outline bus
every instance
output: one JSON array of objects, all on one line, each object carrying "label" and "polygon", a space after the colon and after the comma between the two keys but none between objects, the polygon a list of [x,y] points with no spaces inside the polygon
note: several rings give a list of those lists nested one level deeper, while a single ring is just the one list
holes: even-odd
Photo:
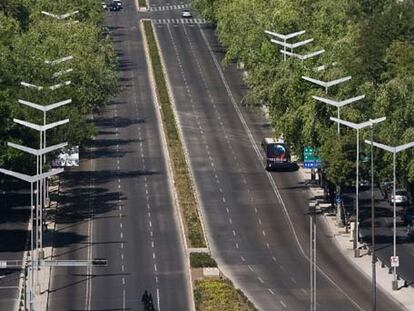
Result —
[{"label": "bus", "polygon": [[290,153],[287,146],[282,139],[277,140],[273,138],[264,138],[261,144],[265,155],[265,159],[264,164],[266,170],[270,170],[285,167],[290,164],[291,160]]}]

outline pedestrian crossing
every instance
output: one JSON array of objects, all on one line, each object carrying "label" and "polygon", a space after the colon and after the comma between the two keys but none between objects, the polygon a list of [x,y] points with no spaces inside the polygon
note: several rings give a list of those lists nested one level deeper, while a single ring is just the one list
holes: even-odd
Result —
[{"label": "pedestrian crossing", "polygon": [[177,4],[179,5],[175,5],[159,6],[155,6],[149,7],[149,11],[152,12],[159,11],[163,11],[178,10],[188,8],[190,7],[189,4]]},{"label": "pedestrian crossing", "polygon": [[192,19],[183,18],[179,19],[152,19],[153,23],[156,24],[207,24],[207,20],[203,19]]}]

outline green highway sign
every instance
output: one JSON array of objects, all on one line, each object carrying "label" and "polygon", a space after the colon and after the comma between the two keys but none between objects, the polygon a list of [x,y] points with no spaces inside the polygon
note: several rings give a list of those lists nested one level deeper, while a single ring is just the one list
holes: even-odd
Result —
[{"label": "green highway sign", "polygon": [[305,146],[304,151],[304,167],[307,168],[316,168],[320,167],[320,160],[319,156],[316,156],[315,153],[320,150],[317,149],[311,146]]}]

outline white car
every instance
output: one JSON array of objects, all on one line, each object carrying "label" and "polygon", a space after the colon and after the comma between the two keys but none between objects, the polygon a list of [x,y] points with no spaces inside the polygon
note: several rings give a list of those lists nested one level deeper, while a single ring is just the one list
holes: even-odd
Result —
[{"label": "white car", "polygon": [[107,8],[107,4],[104,2],[100,3],[102,4],[102,7],[105,11]]},{"label": "white car", "polygon": [[192,13],[187,9],[184,9],[182,12],[182,17],[185,18],[190,18],[192,17]]},{"label": "white car", "polygon": [[408,192],[404,189],[397,189],[395,195],[395,199],[394,196],[391,191],[390,204],[393,204],[395,200],[396,205],[405,205],[409,203],[408,194]]}]

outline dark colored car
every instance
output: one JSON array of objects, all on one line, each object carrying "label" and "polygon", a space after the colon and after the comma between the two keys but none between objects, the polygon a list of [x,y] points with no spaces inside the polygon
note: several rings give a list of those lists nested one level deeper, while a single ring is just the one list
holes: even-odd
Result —
[{"label": "dark colored car", "polygon": [[380,190],[384,198],[384,199],[388,199],[392,193],[393,187],[393,182],[389,181],[385,181],[380,183]]},{"label": "dark colored car", "polygon": [[408,224],[412,224],[414,221],[414,208],[409,208],[408,210],[407,208],[403,216],[404,223],[408,225]]},{"label": "dark colored car", "polygon": [[113,2],[109,4],[109,10],[112,11],[120,11],[121,7],[120,6],[119,7],[117,3]]}]

